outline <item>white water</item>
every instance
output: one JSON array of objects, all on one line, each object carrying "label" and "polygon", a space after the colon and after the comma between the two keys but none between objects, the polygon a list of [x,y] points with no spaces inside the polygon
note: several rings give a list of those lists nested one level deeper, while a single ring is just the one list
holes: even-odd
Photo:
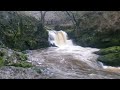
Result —
[{"label": "white water", "polygon": [[49,36],[48,40],[50,43],[51,44],[56,46],[60,48],[68,48],[72,46],[73,46],[72,40],[68,40],[68,38],[67,33],[61,30],[62,31],[58,31],[52,30],[51,31],[47,31],[49,32]]},{"label": "white water", "polygon": [[[73,44],[72,40],[69,40],[67,35],[68,34],[61,30],[61,31],[50,30],[52,31],[48,31],[49,33],[49,37],[48,39],[51,45],[58,46],[56,47],[50,47],[46,49],[42,50],[34,50],[29,54],[29,58],[32,62],[36,63],[41,66],[46,66],[48,70],[47,74],[53,76],[53,78],[87,78],[120,78],[120,75],[116,75],[113,73],[116,70],[118,73],[118,69],[114,68],[110,69],[112,68],[109,66],[105,66],[102,64],[96,61],[96,60],[98,56],[92,52],[99,51],[99,49],[95,48],[77,46]],[[110,72],[111,70],[112,72]]]}]

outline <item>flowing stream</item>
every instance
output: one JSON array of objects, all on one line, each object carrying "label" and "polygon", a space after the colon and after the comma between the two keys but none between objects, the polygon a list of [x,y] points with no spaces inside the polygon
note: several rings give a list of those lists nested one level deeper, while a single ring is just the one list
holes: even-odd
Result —
[{"label": "flowing stream", "polygon": [[96,48],[84,47],[78,46],[73,44],[72,40],[69,40],[66,32],[62,31],[63,30],[59,31],[51,30],[47,32],[49,32],[49,36],[48,40],[50,43],[51,47],[45,48],[47,49],[33,50],[29,51],[28,56],[29,54],[29,62],[33,62],[32,63],[41,67],[46,68],[41,72],[43,73],[51,78],[56,79],[56,78],[59,79],[115,79],[113,78],[119,79],[120,77],[120,68],[111,67],[109,66],[105,66],[99,62],[96,61],[96,60],[98,56],[92,52],[98,51],[100,50]]}]

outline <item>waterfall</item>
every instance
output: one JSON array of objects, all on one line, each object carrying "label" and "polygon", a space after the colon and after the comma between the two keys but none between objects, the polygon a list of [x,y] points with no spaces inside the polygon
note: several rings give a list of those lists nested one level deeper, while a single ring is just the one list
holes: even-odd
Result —
[{"label": "waterfall", "polygon": [[47,31],[49,32],[49,36],[48,41],[49,41],[51,45],[55,46],[60,47],[70,46],[73,45],[72,40],[68,40],[68,36],[67,33],[61,30],[60,31],[50,30],[52,31]]}]

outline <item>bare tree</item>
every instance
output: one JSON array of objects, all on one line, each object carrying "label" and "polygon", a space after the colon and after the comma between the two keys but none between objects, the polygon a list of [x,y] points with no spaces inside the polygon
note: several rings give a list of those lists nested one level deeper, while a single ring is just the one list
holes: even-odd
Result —
[{"label": "bare tree", "polygon": [[72,22],[73,23],[76,35],[78,35],[79,26],[80,22],[80,17],[77,11],[68,11],[64,12],[66,13]]},{"label": "bare tree", "polygon": [[42,25],[44,26],[45,24],[45,16],[47,12],[48,11],[40,11],[40,18],[39,19]]},{"label": "bare tree", "polygon": [[89,11],[65,11],[65,13],[72,22],[73,24],[76,35],[78,35],[78,31],[80,28],[80,24],[81,18],[84,14],[88,12]]},{"label": "bare tree", "polygon": [[67,20],[67,18],[65,14],[64,15],[64,11],[56,11],[54,12],[57,17],[59,18],[59,22],[64,24]]}]

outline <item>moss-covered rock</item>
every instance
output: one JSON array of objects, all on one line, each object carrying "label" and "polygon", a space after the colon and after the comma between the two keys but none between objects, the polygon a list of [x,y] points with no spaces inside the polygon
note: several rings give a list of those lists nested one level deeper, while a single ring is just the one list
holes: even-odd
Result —
[{"label": "moss-covered rock", "polygon": [[103,55],[98,58],[98,62],[99,61],[105,64],[105,65],[114,66],[120,66],[120,53],[112,53],[104,55]]},{"label": "moss-covered rock", "polygon": [[120,46],[112,46],[114,47],[110,47],[102,49],[99,51],[95,52],[96,54],[101,55],[105,55],[111,53],[120,53]]},{"label": "moss-covered rock", "polygon": [[120,46],[112,46],[114,47],[110,47],[102,49],[94,53],[100,55],[97,60],[105,64],[105,65],[114,66],[120,66]]}]

